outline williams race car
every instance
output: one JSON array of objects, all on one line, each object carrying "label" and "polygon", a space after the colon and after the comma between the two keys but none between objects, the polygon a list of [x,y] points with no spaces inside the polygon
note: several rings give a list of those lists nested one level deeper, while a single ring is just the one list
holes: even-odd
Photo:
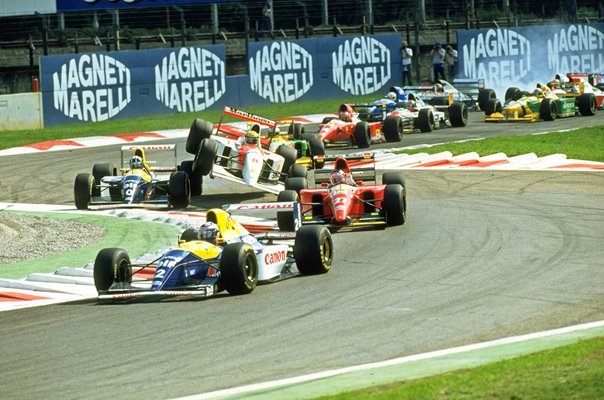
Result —
[{"label": "williams race car", "polygon": [[[127,300],[143,297],[187,296],[194,297],[207,297],[226,290],[231,295],[250,294],[259,282],[271,282],[296,275],[294,264],[299,273],[307,275],[327,273],[331,269],[333,257],[333,242],[329,231],[326,227],[309,226],[300,228],[296,233],[275,232],[271,233],[251,234],[226,211],[219,209],[210,209],[207,213],[207,222],[196,229],[188,229],[183,232],[178,246],[167,251],[157,259],[145,264],[133,264],[125,250],[117,248],[108,248],[100,251],[95,259],[93,276],[99,300]],[[154,274],[152,280],[137,278],[150,271]]]},{"label": "williams race car", "polygon": [[[190,200],[191,183],[190,178],[196,176],[192,171],[192,163],[185,161],[180,166],[176,166],[176,146],[172,144],[166,145],[132,146],[122,146],[121,151],[121,168],[115,168],[113,164],[108,163],[94,164],[92,174],[86,173],[81,173],[76,176],[74,186],[74,201],[77,209],[87,209],[91,207],[108,206],[112,207],[127,206],[187,208]],[[146,151],[164,155],[163,161],[167,162],[167,166],[160,166],[161,161],[151,161],[147,159]],[[201,179],[196,184],[201,188]]]},{"label": "williams race car", "polygon": [[[366,227],[370,226],[381,227],[401,225],[406,221],[406,190],[403,174],[399,172],[385,172],[382,177],[382,184],[376,184],[375,159],[373,153],[356,156],[326,156],[327,161],[335,160],[335,169],[331,171],[324,169],[315,171],[315,184],[320,187],[308,188],[306,177],[290,177],[285,182],[286,189],[279,194],[278,202],[292,202],[292,211],[281,211],[277,213],[278,226],[282,230],[293,230],[298,223],[303,226],[321,224],[333,230],[349,227]],[[299,201],[299,207],[294,205]]]}]

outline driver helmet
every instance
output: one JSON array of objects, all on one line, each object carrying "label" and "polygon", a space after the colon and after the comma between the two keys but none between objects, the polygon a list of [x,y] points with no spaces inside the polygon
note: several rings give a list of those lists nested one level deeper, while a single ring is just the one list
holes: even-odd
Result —
[{"label": "driver helmet", "polygon": [[245,138],[245,143],[247,144],[254,145],[258,145],[259,141],[259,133],[253,130],[250,130],[246,133]]},{"label": "driver helmet", "polygon": [[442,84],[438,83],[434,85],[435,92],[444,92],[444,89]]},{"label": "driver helmet", "polygon": [[331,184],[335,184],[344,183],[346,179],[345,175],[343,171],[338,169],[333,171],[330,176],[330,182]]},{"label": "driver helmet", "polygon": [[541,88],[536,88],[535,90],[534,88],[533,94],[532,92],[533,96],[534,96],[538,97],[542,95],[543,93],[543,92]]},{"label": "driver helmet", "polygon": [[344,121],[350,121],[350,115],[348,111],[346,110],[341,110],[339,113],[339,118]]},{"label": "driver helmet", "polygon": [[397,100],[397,96],[395,92],[392,91],[388,93],[387,96],[386,96],[388,100],[395,101]]},{"label": "driver helmet", "polygon": [[219,229],[217,225],[213,222],[206,222],[199,227],[198,232],[198,239],[214,244],[216,244],[216,239],[219,233]]},{"label": "driver helmet", "polygon": [[558,88],[560,88],[560,80],[558,79],[554,79],[548,83],[548,86],[553,89]]},{"label": "driver helmet", "polygon": [[132,169],[139,169],[143,167],[143,162],[141,157],[139,156],[133,156],[130,160],[129,162],[131,170]]}]

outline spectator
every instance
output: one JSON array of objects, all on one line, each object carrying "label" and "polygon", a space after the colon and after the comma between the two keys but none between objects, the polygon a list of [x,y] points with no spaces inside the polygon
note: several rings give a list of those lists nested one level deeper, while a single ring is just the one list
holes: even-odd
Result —
[{"label": "spectator", "polygon": [[408,85],[411,86],[413,85],[412,80],[412,61],[413,51],[408,45],[407,41],[403,41],[401,49],[402,53],[402,86],[405,86],[406,82],[408,82]]},{"label": "spectator", "polygon": [[434,46],[430,53],[432,57],[433,75],[433,81],[435,82],[441,78],[446,81],[445,71],[444,69],[445,51],[439,42],[435,42]]},{"label": "spectator", "polygon": [[270,0],[265,0],[263,4],[261,18],[260,29],[263,35],[268,33],[271,37],[273,36],[272,32],[271,15],[271,11],[272,13],[271,7]]},{"label": "spectator", "polygon": [[454,78],[458,59],[458,52],[449,44],[446,49],[445,58],[445,63],[447,67],[447,74],[452,82]]}]

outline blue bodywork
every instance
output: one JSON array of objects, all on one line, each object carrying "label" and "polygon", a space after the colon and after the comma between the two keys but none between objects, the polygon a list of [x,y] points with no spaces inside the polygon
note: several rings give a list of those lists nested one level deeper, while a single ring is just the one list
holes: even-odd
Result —
[{"label": "blue bodywork", "polygon": [[[206,278],[217,278],[219,274],[217,269],[211,268],[212,263],[218,264],[220,257],[210,260],[202,260],[189,251],[176,249],[169,251],[162,256],[158,263],[152,283],[151,291],[157,291],[171,289],[190,285],[206,283]],[[210,271],[213,276],[208,276]]]},{"label": "blue bodywork", "polygon": [[394,101],[387,98],[380,99],[368,104],[359,105],[359,104],[354,106],[359,113],[359,118],[368,122],[381,121],[395,110],[400,102],[404,102],[410,100],[409,95],[400,86],[390,87],[389,92],[393,92],[397,94],[397,100]]}]

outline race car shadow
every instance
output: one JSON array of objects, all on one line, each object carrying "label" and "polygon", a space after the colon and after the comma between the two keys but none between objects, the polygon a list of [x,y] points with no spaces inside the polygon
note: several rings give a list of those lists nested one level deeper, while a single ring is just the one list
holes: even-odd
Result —
[{"label": "race car shadow", "polygon": [[271,202],[276,201],[277,197],[276,195],[270,193],[256,192],[247,192],[245,193],[219,194],[212,194],[197,196],[192,197],[189,206],[186,210],[206,210],[212,208],[220,208],[222,205],[229,204],[251,202]]}]

